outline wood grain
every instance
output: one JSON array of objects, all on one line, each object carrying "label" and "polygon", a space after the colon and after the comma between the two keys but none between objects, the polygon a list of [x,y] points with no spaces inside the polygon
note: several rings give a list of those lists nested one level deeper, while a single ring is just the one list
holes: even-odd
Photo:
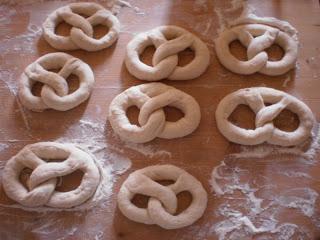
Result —
[{"label": "wood grain", "polygon": [[[320,61],[320,9],[318,1],[285,0],[281,1],[269,1],[249,0],[250,5],[256,8],[258,14],[262,16],[271,16],[288,21],[298,29],[300,42],[298,68],[282,76],[270,77],[258,73],[248,76],[241,76],[230,72],[220,65],[213,48],[219,22],[215,7],[230,7],[229,1],[206,1],[205,8],[199,7],[193,0],[163,0],[159,1],[137,0],[131,2],[145,14],[138,14],[131,8],[123,7],[117,15],[122,25],[122,31],[118,40],[112,47],[96,52],[90,53],[80,50],[67,52],[90,64],[95,74],[95,87],[89,100],[78,107],[66,112],[49,110],[42,113],[35,113],[19,107],[18,101],[3,79],[0,83],[0,121],[1,125],[0,142],[10,145],[1,152],[0,161],[6,161],[25,145],[33,142],[53,140],[65,134],[70,127],[81,119],[92,119],[105,123],[106,140],[119,148],[123,146],[121,140],[112,138],[112,130],[107,120],[108,106],[114,97],[128,87],[146,82],[137,79],[128,73],[123,63],[126,46],[135,33],[145,31],[160,25],[178,25],[196,34],[207,43],[211,54],[210,66],[204,74],[196,79],[188,81],[162,81],[193,96],[201,106],[202,119],[199,128],[189,136],[180,139],[166,140],[158,138],[145,145],[170,152],[171,156],[164,155],[146,156],[133,150],[123,148],[124,155],[132,160],[132,168],[117,179],[113,191],[106,208],[100,208],[82,213],[61,212],[44,214],[4,208],[0,208],[0,239],[96,239],[128,239],[219,239],[212,227],[223,219],[217,212],[218,207],[227,199],[215,196],[210,187],[209,182],[213,168],[219,165],[226,155],[238,151],[240,147],[227,141],[219,132],[216,126],[214,113],[218,103],[225,95],[241,88],[256,86],[267,86],[287,92],[301,99],[311,108],[318,121],[320,117],[319,71]],[[149,165],[168,163],[182,167],[201,181],[208,193],[209,201],[207,210],[203,217],[192,226],[181,229],[168,231],[156,226],[149,226],[133,222],[124,217],[116,206],[116,194],[119,188],[130,172]],[[248,178],[269,178],[279,185],[278,192],[272,192],[261,188],[258,193],[261,198],[278,194],[295,186],[308,187],[320,194],[320,182],[319,178],[320,164],[316,163],[308,168],[309,179],[293,179],[275,174],[275,169],[286,169],[290,166],[291,170],[296,171],[306,167],[296,159],[282,161],[280,157],[266,158],[261,160],[245,159],[230,166],[240,166],[248,170]],[[13,37],[25,32],[30,20],[40,26],[48,14],[66,3],[60,1],[29,5],[25,7],[19,6],[12,7],[16,12],[7,28],[13,29],[6,35]],[[16,67],[15,75],[16,79],[28,64],[44,54],[54,51],[41,36],[35,43],[37,50],[20,56],[12,51],[6,54],[5,58],[0,56],[0,67]],[[310,234],[304,239],[320,239],[320,223],[318,226],[307,217],[295,209],[285,208],[279,214],[280,223],[290,222],[302,227]],[[248,109],[244,107],[237,110],[232,119],[243,126],[252,127],[254,117]],[[283,113],[280,117],[278,125],[289,130],[298,122],[291,113]],[[32,223],[45,223],[49,219],[59,219],[59,221],[45,226],[43,231],[32,229]],[[167,107],[166,112],[169,120],[174,120],[181,116],[181,112]],[[187,205],[190,200],[189,194],[182,194],[179,198],[180,209]],[[180,64],[185,64],[193,55],[187,51],[180,54]],[[63,180],[69,183],[68,187],[79,182],[79,173]],[[275,46],[268,50],[270,55],[276,58],[282,55],[281,50]],[[241,57],[244,53],[242,47],[235,42],[232,46],[233,51]],[[146,62],[150,62],[153,50],[151,47],[141,57]],[[4,191],[0,188],[0,203],[14,203],[5,196]],[[320,219],[320,201],[317,197],[314,217]],[[60,25],[58,32],[64,35],[68,34],[70,26]],[[130,109],[129,114],[134,123],[138,113],[138,109]],[[263,234],[251,234],[247,239],[277,239],[275,238],[261,238]],[[77,225],[76,230],[67,235],[60,235]],[[96,35],[100,36],[106,29],[96,28]],[[141,198],[136,200],[141,206],[145,205],[146,199]],[[98,225],[102,233],[94,232]],[[0,26],[0,31],[7,30]],[[319,153],[315,160],[320,160]],[[23,225],[24,221],[30,225]],[[284,123],[290,123],[289,127]]]}]

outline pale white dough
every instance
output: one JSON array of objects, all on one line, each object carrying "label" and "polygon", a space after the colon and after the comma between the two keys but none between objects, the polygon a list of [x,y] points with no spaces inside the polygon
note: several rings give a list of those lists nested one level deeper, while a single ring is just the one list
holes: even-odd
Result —
[{"label": "pale white dough", "polygon": [[[234,23],[240,25],[235,25],[221,33],[215,41],[215,48],[218,59],[226,68],[233,72],[246,75],[255,73],[256,72],[272,76],[284,74],[295,67],[298,54],[298,44],[293,35],[284,30],[288,29],[287,25],[284,26],[283,31],[279,20],[272,18],[255,18],[251,17],[242,19]],[[238,39],[247,49],[247,61],[242,61],[233,56],[230,50],[230,43]],[[264,51],[273,44],[277,44],[284,50],[284,55],[279,61],[268,61],[268,54]]]},{"label": "pale white dough", "polygon": [[[207,206],[207,194],[201,183],[195,178],[184,170],[172,165],[156,165],[144,168],[131,173],[122,185],[118,194],[118,206],[122,213],[130,220],[146,224],[156,224],[166,229],[176,229],[191,225],[202,216]],[[188,208],[179,214],[175,215],[177,208],[177,194],[184,191],[188,191],[192,196],[192,201]],[[136,207],[131,201],[136,194],[141,194],[150,197],[147,208],[145,209]],[[164,186],[156,182],[162,180],[171,180],[175,182],[174,184],[168,186]]]},{"label": "pale white dough", "polygon": [[245,14],[233,21],[229,24],[230,27],[245,24],[261,24],[273,27],[278,29],[286,33],[290,36],[297,41],[298,41],[298,35],[297,37],[298,32],[289,22],[272,17],[261,17],[256,15],[252,13],[248,13],[250,14]]},{"label": "pale white dough", "polygon": [[[180,27],[174,26],[160,26],[149,31],[139,34],[132,39],[127,46],[127,52],[125,60],[126,67],[131,74],[140,79],[150,81],[157,81],[166,78],[172,80],[186,80],[193,79],[200,76],[208,67],[210,59],[210,54],[206,44],[193,34]],[[182,67],[178,66],[178,53],[186,49],[187,47],[194,51],[195,57],[190,63]],[[147,65],[140,60],[139,55],[143,52],[145,48],[154,45],[156,49],[152,61],[152,66]]]},{"label": "pale white dough", "polygon": [[[94,80],[94,76],[90,66],[79,59],[65,53],[58,52],[47,54],[41,57],[27,67],[22,74],[20,78],[19,89],[19,98],[24,106],[33,111],[42,111],[49,108],[57,110],[64,111],[74,108],[89,98],[91,92],[93,88]],[[68,94],[69,88],[66,79],[71,74],[76,75],[79,79],[79,88],[71,94]],[[43,88],[42,88],[40,97],[33,95],[32,88],[36,82],[40,82],[44,84]],[[52,69],[62,69],[57,73],[48,71]]]},{"label": "pale white dough", "polygon": [[[314,116],[308,106],[298,99],[284,92],[270,88],[262,87],[255,87],[251,88],[241,89],[226,96],[220,101],[216,111],[216,120],[218,128],[223,135],[230,141],[240,144],[249,145],[255,145],[265,142],[276,145],[285,146],[293,146],[301,143],[311,136],[313,126],[315,122]],[[241,128],[228,121],[228,118],[239,104],[244,104],[249,106],[254,111],[256,115],[255,123],[256,127],[254,130]],[[300,123],[297,129],[291,132],[283,131],[275,127],[272,122],[284,108],[296,113],[299,118]],[[272,104],[266,107],[265,103]]]},{"label": "pale white dough", "polygon": [[[198,127],[201,118],[200,107],[193,97],[173,87],[160,83],[149,83],[131,87],[114,98],[109,107],[109,120],[113,129],[122,139],[137,143],[142,143],[150,141],[157,137],[168,139],[176,138],[185,136],[193,132]],[[166,121],[166,117],[162,108],[166,106],[170,106],[178,108],[184,113],[184,117],[175,122],[170,122]],[[139,118],[139,126],[131,124],[126,115],[126,110],[131,106],[136,106],[140,109]]]},{"label": "pale white dough", "polygon": [[[117,40],[120,30],[120,24],[117,18],[109,11],[98,4],[90,2],[83,2],[81,3],[72,3],[56,10],[50,14],[43,24],[43,35],[46,41],[53,47],[60,50],[68,50],[83,49],[89,51],[97,51],[109,47]],[[63,22],[63,21],[73,26],[70,32],[70,36],[63,36],[55,34],[55,30],[59,23]],[[100,39],[93,38],[93,27],[100,24],[107,26],[109,29],[108,33]],[[81,14],[89,17],[87,19],[79,14]]]},{"label": "pale white dough", "polygon": [[[55,208],[70,208],[81,204],[88,200],[95,192],[100,181],[100,172],[94,161],[90,155],[72,144],[64,144],[52,142],[42,142],[33,144],[26,146],[6,163],[2,176],[2,182],[4,190],[8,197],[25,206],[30,207],[34,207],[47,206]],[[69,174],[77,170],[81,170],[84,174],[80,184],[76,189],[65,192],[59,192],[55,190],[58,178]],[[19,180],[21,172],[24,168],[29,168],[33,170],[28,182],[28,188],[27,190]],[[50,160],[56,160],[58,159],[66,159],[61,162],[47,162]]]}]

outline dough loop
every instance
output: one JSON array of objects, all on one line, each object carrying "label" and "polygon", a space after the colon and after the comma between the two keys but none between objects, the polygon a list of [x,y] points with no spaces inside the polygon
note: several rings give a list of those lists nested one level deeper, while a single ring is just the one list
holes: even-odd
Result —
[{"label": "dough loop", "polygon": [[[81,204],[88,200],[95,192],[100,181],[100,174],[99,170],[91,156],[82,150],[71,144],[64,144],[52,142],[42,142],[33,144],[26,146],[6,163],[2,177],[3,186],[7,196],[21,204],[28,207],[32,207],[47,206],[55,208],[70,208]],[[81,170],[84,174],[80,184],[76,189],[65,192],[60,192],[55,190],[58,178],[69,174],[77,170]],[[25,167],[33,170],[27,183],[28,189],[20,182],[20,176],[21,172]],[[51,160],[59,160],[65,160],[61,162],[48,162]]]},{"label": "dough loop", "polygon": [[[149,83],[131,87],[114,98],[109,107],[109,120],[113,129],[122,139],[137,143],[142,143],[150,141],[157,137],[168,139],[183,137],[193,132],[199,125],[201,117],[200,107],[193,97],[173,87],[160,83]],[[171,106],[179,109],[184,113],[184,117],[175,122],[167,122],[163,108],[166,106]],[[131,124],[126,114],[126,110],[132,106],[137,106],[140,110],[138,122],[139,121],[140,126]]]},{"label": "dough loop", "polygon": [[[193,79],[200,76],[208,67],[210,58],[210,54],[206,44],[193,34],[182,28],[175,26],[161,26],[144,33],[139,34],[132,39],[127,46],[127,52],[125,62],[127,69],[131,74],[140,79],[150,81],[157,81],[166,78],[170,80],[186,80]],[[195,55],[194,59],[188,64],[182,67],[178,66],[178,53],[186,49],[189,48],[194,51]],[[152,61],[152,66],[147,65],[140,60],[139,55],[143,52],[145,48],[154,45],[156,49]]]},{"label": "dough loop", "polygon": [[[244,24],[242,25],[238,25],[224,31],[215,41],[215,49],[218,57],[223,66],[235,73],[247,75],[257,72],[267,75],[274,76],[283,74],[295,67],[298,53],[298,45],[293,37],[279,29],[269,26],[261,24]],[[247,61],[242,61],[233,56],[230,50],[230,43],[238,39],[247,49]],[[269,61],[267,52],[265,50],[274,44],[278,44],[284,51],[284,56],[279,61]]]},{"label": "dough loop", "polygon": [[[311,132],[315,121],[312,113],[308,106],[298,99],[284,92],[270,88],[262,87],[255,87],[251,88],[241,89],[226,96],[220,101],[216,111],[216,120],[218,128],[223,135],[230,141],[240,144],[249,145],[256,145],[265,142],[276,145],[285,146],[293,146],[301,143],[311,136]],[[256,115],[255,121],[256,129],[244,129],[237,126],[228,121],[228,118],[239,104],[244,104],[249,106],[254,111]],[[283,109],[288,109],[299,116],[299,125],[297,129],[291,132],[282,131],[274,126],[273,121]],[[266,107],[265,103],[272,104]]]},{"label": "dough loop", "polygon": [[[97,51],[109,47],[117,40],[120,29],[120,24],[117,18],[109,11],[98,4],[90,2],[84,2],[82,3],[72,3],[56,10],[50,14],[43,24],[43,32],[45,40],[53,47],[60,50],[68,50],[83,49],[89,51]],[[59,23],[64,21],[72,26],[70,33],[70,36],[63,36],[55,34],[55,30]],[[93,27],[97,25],[103,25],[108,27],[109,29],[108,33],[99,39],[93,38]],[[89,16],[86,18],[80,15]]]},{"label": "dough loop", "polygon": [[[64,111],[74,108],[89,98],[91,92],[93,88],[94,80],[94,76],[90,66],[79,59],[65,53],[58,52],[54,53],[51,53],[44,55],[28,66],[22,74],[20,79],[19,92],[19,97],[23,105],[29,109],[35,111],[42,111],[49,108],[57,110]],[[79,79],[79,88],[75,91],[69,94],[68,95],[69,90],[66,78],[72,74],[76,75]],[[44,84],[42,88],[40,97],[33,95],[32,88],[36,82],[40,82]],[[58,73],[48,71],[53,69],[61,69]]]},{"label": "dough loop", "polygon": [[[118,194],[118,206],[122,213],[128,218],[134,221],[146,224],[156,224],[166,229],[176,229],[191,225],[202,216],[207,206],[207,194],[201,183],[195,178],[184,170],[172,165],[157,165],[144,168],[131,173],[122,185]],[[188,208],[179,214],[175,215],[177,208],[177,194],[186,190],[192,194],[192,201]],[[140,194],[150,196],[148,203],[148,207],[146,209],[135,206],[131,201],[136,194]],[[176,182],[168,186],[164,186],[156,182],[161,180],[171,180]]]}]

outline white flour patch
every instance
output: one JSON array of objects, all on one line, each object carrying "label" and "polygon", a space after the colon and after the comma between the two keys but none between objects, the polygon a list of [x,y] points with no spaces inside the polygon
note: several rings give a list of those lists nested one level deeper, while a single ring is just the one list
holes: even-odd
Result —
[{"label": "white flour patch", "polygon": [[0,81],[2,81],[9,91],[11,93],[15,96],[17,95],[17,85],[18,84],[14,83],[14,73],[11,71],[4,69],[4,67],[2,66],[0,66]]},{"label": "white flour patch", "polygon": [[130,2],[122,0],[117,0],[116,2],[116,6],[117,4],[120,8],[123,7],[127,7],[133,9],[134,12],[138,15],[145,15],[145,11],[144,13],[139,7],[133,6]]},{"label": "white flour patch", "polygon": [[125,18],[121,23],[121,28],[120,32],[122,33],[129,34],[133,36],[134,36],[140,33],[142,31],[138,32],[139,31],[133,31],[132,28],[133,25],[139,25],[143,22],[144,18],[147,14],[145,11],[136,6],[135,6],[130,2],[122,0],[117,0],[114,9],[113,7],[115,14],[118,14],[122,8],[128,8],[132,10],[137,17],[138,18],[134,18],[129,22],[127,22]]},{"label": "white flour patch", "polygon": [[15,72],[8,70],[4,69],[7,67],[0,65],[0,81],[4,83],[5,87],[8,89],[11,94],[13,94],[16,99],[17,107],[19,108],[15,111],[19,111],[21,115],[21,117],[24,123],[25,127],[28,132],[29,135],[32,139],[32,135],[30,133],[30,126],[28,112],[26,111],[25,110],[17,96],[17,92],[18,90],[16,78],[17,74]]},{"label": "white flour patch", "polygon": [[219,23],[219,27],[217,31],[217,34],[219,34],[225,30],[225,29],[230,27],[230,23],[241,17],[245,16],[255,11],[255,9],[248,5],[248,2],[244,0],[232,0],[227,8],[225,6],[226,2],[222,1],[219,1],[215,0],[214,5],[214,10],[218,18]]},{"label": "white flour patch", "polygon": [[[293,148],[280,147],[263,144],[259,146],[242,146],[239,153],[227,155],[220,164],[213,169],[210,182],[216,201],[222,202],[217,208],[214,214],[222,220],[212,224],[209,232],[218,236],[220,240],[239,239],[250,239],[258,234],[261,239],[281,239],[285,240],[298,239],[312,239],[312,234],[308,230],[311,226],[318,227],[317,201],[319,198],[319,194],[312,186],[313,177],[309,174],[315,167],[319,167],[319,163],[315,159],[317,151],[319,148],[319,126],[317,126],[311,143],[306,144]],[[287,222],[280,217],[289,210],[294,214],[306,218],[303,225],[295,223],[294,219]],[[253,160],[256,164],[252,165]]]},{"label": "white flour patch", "polygon": [[[28,57],[32,54],[36,53],[37,49],[37,42],[42,33],[41,27],[36,25],[31,22],[27,23],[27,26],[25,31],[19,34],[15,34],[14,31],[15,29],[11,27],[12,19],[18,14],[13,7],[4,5],[0,7],[0,11],[5,16],[0,19],[6,19],[6,21],[1,21],[2,28],[6,30],[0,33],[0,50],[1,54],[0,59],[1,64],[0,67],[0,81],[3,82],[5,87],[16,97],[16,101],[18,109],[24,122],[26,130],[29,132],[30,129],[29,118],[27,111],[25,111],[17,97],[18,81],[20,75],[22,71],[17,62],[22,58]],[[24,13],[29,13],[29,10],[21,10],[19,14]],[[21,67],[24,68],[25,66]]]},{"label": "white flour patch", "polygon": [[18,54],[21,56],[26,56],[31,53],[35,53],[36,49],[36,44],[39,38],[42,34],[42,30],[41,27],[31,23],[27,26],[27,30],[24,33],[17,35],[13,37],[6,37],[6,36],[0,39],[0,49],[2,52],[2,57],[6,57],[4,56],[14,54]]},{"label": "white flour patch", "polygon": [[[16,14],[16,10],[11,8],[4,5],[2,6],[0,6],[0,12],[2,16],[0,18],[0,25],[4,26],[12,23],[12,17]],[[10,31],[9,29],[1,29],[0,37],[2,37]]]},{"label": "white flour patch", "polygon": [[104,235],[102,231],[99,232],[95,235],[94,240],[103,240],[103,235]]},{"label": "white flour patch", "polygon": [[285,172],[281,171],[278,171],[277,174],[282,174],[288,177],[293,178],[302,178],[313,179],[309,174],[305,172],[301,172],[293,170],[286,170]]},{"label": "white flour patch", "polygon": [[0,143],[0,153],[4,150],[9,147],[9,145],[4,143]]},{"label": "white flour patch", "polygon": [[129,149],[133,150],[142,154],[145,156],[152,158],[157,156],[161,156],[169,158],[171,158],[171,152],[164,150],[158,149],[157,147],[149,146],[145,144],[136,144],[138,143],[125,142],[123,147]]}]

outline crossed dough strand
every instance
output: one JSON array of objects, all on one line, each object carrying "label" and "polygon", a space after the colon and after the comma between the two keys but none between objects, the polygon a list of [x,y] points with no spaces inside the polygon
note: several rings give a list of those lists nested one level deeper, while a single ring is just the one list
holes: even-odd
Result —
[{"label": "crossed dough strand", "polygon": [[[90,66],[79,59],[65,53],[57,52],[47,54],[41,57],[26,67],[20,78],[19,89],[19,98],[24,106],[29,109],[35,111],[42,111],[50,108],[61,111],[65,111],[75,107],[88,99],[93,88],[94,80],[94,76]],[[70,74],[75,74],[79,79],[79,88],[71,94],[68,94],[69,89],[66,79]],[[43,83],[44,85],[41,91],[40,97],[33,95],[32,88],[37,81]],[[58,73],[48,71],[53,69],[61,69]]]},{"label": "crossed dough strand", "polygon": [[[120,24],[117,18],[109,11],[100,5],[92,2],[83,2],[81,3],[72,3],[56,10],[50,14],[43,24],[43,35],[46,41],[53,47],[60,50],[70,50],[83,49],[89,51],[97,51],[109,47],[117,40],[120,29]],[[73,26],[70,32],[70,36],[62,36],[55,33],[56,26],[63,21]],[[93,38],[93,27],[100,24],[107,26],[109,29],[108,33],[100,39]],[[89,17],[87,18],[82,17],[81,14]]]},{"label": "crossed dough strand", "polygon": [[[42,142],[33,144],[26,146],[6,163],[2,177],[3,186],[7,196],[21,204],[28,207],[32,207],[47,206],[55,208],[69,208],[80,205],[89,199],[95,192],[100,181],[100,172],[94,161],[90,155],[74,145],[70,144],[64,144],[52,142]],[[66,192],[59,192],[55,190],[58,177],[67,175],[79,169],[84,172],[80,185],[76,189]],[[30,176],[27,190],[19,180],[21,172],[25,167],[34,170]],[[58,159],[66,159],[61,162],[47,162],[50,160],[56,160]]]},{"label": "crossed dough strand", "polygon": [[[251,88],[241,89],[224,97],[218,105],[216,112],[216,120],[219,131],[229,140],[238,144],[251,145],[256,145],[265,142],[272,144],[283,146],[292,146],[297,145],[305,141],[311,134],[312,129],[315,122],[314,116],[308,106],[298,99],[284,92],[270,88],[262,87],[255,87]],[[248,105],[256,114],[255,124],[257,128],[253,130],[241,128],[229,122],[228,118],[240,103],[241,104]],[[299,125],[297,129],[292,132],[285,132],[275,127],[272,122],[284,108],[294,112],[299,118]],[[265,102],[271,104],[270,106],[265,106]]]},{"label": "crossed dough strand", "polygon": [[[150,141],[157,137],[168,139],[183,137],[193,132],[198,127],[201,118],[200,107],[193,97],[173,87],[160,83],[149,83],[131,87],[120,94],[113,99],[109,107],[109,120],[113,129],[122,139],[137,143],[142,143]],[[175,122],[170,122],[166,121],[165,114],[162,108],[166,106],[170,106],[178,108],[184,113],[184,117]],[[137,106],[140,110],[138,122],[139,121],[140,126],[131,124],[126,114],[126,110],[131,106]]]},{"label": "crossed dough strand", "polygon": [[[191,225],[202,216],[207,206],[207,194],[202,185],[197,179],[182,169],[172,165],[157,165],[144,168],[131,173],[122,185],[118,194],[118,206],[122,213],[128,218],[133,221],[148,224],[156,224],[166,229],[176,229]],[[191,193],[192,197],[192,201],[188,208],[179,214],[175,215],[178,203],[176,195],[183,191],[187,191]],[[140,194],[150,196],[147,209],[145,209],[136,207],[131,201],[136,194]],[[161,180],[172,180],[176,183],[168,186],[164,186],[156,182]]]},{"label": "crossed dough strand", "polygon": [[[225,67],[233,72],[246,75],[255,73],[256,72],[272,76],[280,75],[287,72],[295,66],[298,54],[298,45],[293,37],[277,28],[261,24],[242,24],[226,30],[215,40],[215,49],[219,60]],[[235,40],[239,40],[247,49],[247,53],[248,61],[242,61],[233,56],[230,50],[230,43]],[[284,51],[284,56],[278,61],[268,61],[268,55],[264,50],[274,44],[278,44]]]},{"label": "crossed dough strand", "polygon": [[[129,72],[137,78],[149,81],[157,81],[166,78],[170,80],[186,80],[193,79],[200,76],[207,68],[209,64],[210,58],[209,50],[204,42],[200,40],[197,36],[180,27],[168,25],[170,26],[161,26],[137,35],[128,43],[125,61],[126,66]],[[178,53],[186,49],[189,48],[194,51],[195,55],[194,59],[188,64],[182,67],[178,66]],[[153,56],[152,62],[152,66],[147,65],[140,60],[139,55],[142,54],[146,47],[151,46],[152,45],[156,46],[156,50]]]}]

